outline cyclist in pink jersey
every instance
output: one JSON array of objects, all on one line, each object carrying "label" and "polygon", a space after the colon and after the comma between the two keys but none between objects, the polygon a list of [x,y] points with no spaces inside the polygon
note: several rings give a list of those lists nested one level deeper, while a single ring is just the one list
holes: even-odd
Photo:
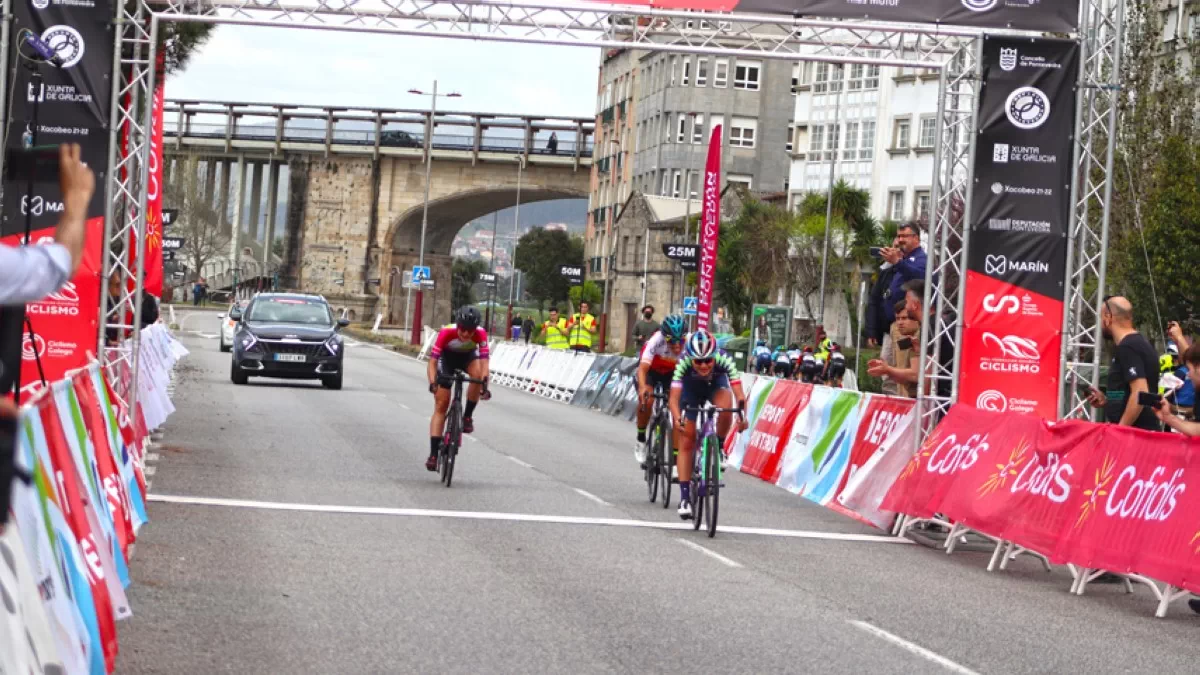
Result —
[{"label": "cyclist in pink jersey", "polygon": [[[437,471],[437,456],[444,431],[445,422],[450,403],[454,372],[461,370],[473,379],[486,380],[489,374],[489,349],[487,332],[479,326],[481,317],[478,310],[472,306],[465,306],[458,311],[455,324],[442,329],[437,336],[431,349],[427,373],[430,391],[435,397],[435,405],[430,424],[430,454],[425,465],[428,471]],[[484,390],[480,385],[472,383],[468,386],[467,399],[463,414],[463,433],[473,433],[473,412]]]}]

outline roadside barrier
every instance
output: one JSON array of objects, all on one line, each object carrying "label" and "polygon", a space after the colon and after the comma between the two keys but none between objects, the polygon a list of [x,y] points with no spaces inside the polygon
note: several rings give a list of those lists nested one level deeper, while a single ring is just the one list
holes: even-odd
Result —
[{"label": "roadside barrier", "polygon": [[128,391],[132,383],[128,369],[106,374],[96,361],[31,395],[19,412],[15,464],[29,480],[13,479],[11,518],[0,535],[0,673],[66,672],[99,675],[113,672],[118,651],[115,622],[133,615],[124,590],[131,584],[127,565],[141,527],[146,523],[144,458],[149,429],[160,425],[173,410],[166,389],[172,365],[187,352],[158,324],[143,330],[138,386],[142,401],[137,410],[127,411],[115,391]]}]

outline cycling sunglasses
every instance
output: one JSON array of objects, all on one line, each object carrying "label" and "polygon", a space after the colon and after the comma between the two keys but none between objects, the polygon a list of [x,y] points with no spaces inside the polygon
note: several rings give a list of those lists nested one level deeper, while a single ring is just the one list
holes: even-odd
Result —
[{"label": "cycling sunglasses", "polygon": [[714,358],[710,358],[700,359],[693,359],[693,364],[698,365],[709,365],[714,362]]}]

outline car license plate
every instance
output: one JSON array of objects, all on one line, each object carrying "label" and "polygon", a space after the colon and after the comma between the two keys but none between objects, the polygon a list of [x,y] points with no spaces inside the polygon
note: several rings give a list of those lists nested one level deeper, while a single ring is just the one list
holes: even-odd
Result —
[{"label": "car license plate", "polygon": [[306,359],[304,354],[275,354],[275,361],[298,362],[304,363]]}]

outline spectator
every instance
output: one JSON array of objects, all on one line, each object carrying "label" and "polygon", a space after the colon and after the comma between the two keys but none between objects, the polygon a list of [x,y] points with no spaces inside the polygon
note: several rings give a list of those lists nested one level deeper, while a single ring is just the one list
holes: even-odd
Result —
[{"label": "spectator", "polygon": [[[1157,419],[1171,429],[1190,437],[1200,436],[1200,423],[1187,421],[1173,414],[1168,406],[1161,404],[1153,410]],[[1188,377],[1188,381],[1194,387],[1200,384],[1200,344],[1193,344],[1184,351],[1183,360]],[[1193,604],[1193,609],[1200,610],[1197,605]]]},{"label": "spectator", "polygon": [[[885,348],[890,340],[889,332],[891,322],[885,304],[890,301],[894,304],[904,300],[891,297],[891,282],[896,273],[895,267],[885,260],[881,263],[878,275],[871,289],[866,314],[865,336],[869,347],[881,346]],[[893,248],[900,248],[900,238],[893,238]],[[879,255],[882,261],[882,248]]]},{"label": "spectator", "polygon": [[511,320],[510,327],[510,334],[513,341],[519,340],[520,336],[521,327],[523,324],[523,320],[519,314],[514,314]]},{"label": "spectator", "polygon": [[[131,325],[134,317],[127,312],[123,321],[120,312],[122,296],[121,274],[118,270],[110,276],[107,287],[109,312],[107,323]],[[144,328],[158,321],[159,315],[158,305],[153,295],[143,288],[140,298],[141,310],[141,318],[140,327]],[[105,332],[107,344],[114,346],[119,343],[119,330],[114,327],[108,327]]]},{"label": "spectator", "polygon": [[522,325],[522,336],[526,345],[528,345],[534,331],[535,325],[532,319],[532,315],[526,317]]},{"label": "spectator", "polygon": [[752,341],[756,344],[760,341],[765,341],[769,347],[775,344],[771,339],[771,330],[767,323],[765,314],[759,316],[759,320],[754,329],[752,337]]},{"label": "spectator", "polygon": [[198,306],[200,305],[203,293],[203,284],[202,279],[198,279],[195,283],[192,290],[193,298],[193,305]]},{"label": "spectator", "polygon": [[[904,284],[905,306],[902,310],[891,308],[894,315],[902,314],[916,323],[922,320],[931,321],[931,331],[937,325],[932,306],[926,311],[924,304],[925,282],[919,279],[914,279]],[[915,386],[919,381],[919,358],[911,358],[908,368],[898,368],[876,358],[868,362],[868,372],[875,377],[889,377],[897,382]],[[947,330],[941,336],[938,342],[923,345],[930,364],[927,368],[927,375],[933,374],[932,359],[937,345],[936,355],[940,372],[951,372],[955,350]],[[938,380],[937,396],[949,399],[951,392],[951,382],[943,378]],[[941,318],[942,322],[954,321],[954,316],[948,315]]]},{"label": "spectator", "polygon": [[556,133],[552,132],[549,138],[547,143],[547,147],[548,153],[552,155],[556,153],[558,145],[558,141]]},{"label": "spectator", "polygon": [[[1194,419],[1195,387],[1193,380],[1189,377],[1190,371],[1185,358],[1181,362],[1178,358],[1176,362],[1177,368],[1173,374],[1184,382],[1183,386],[1175,391],[1175,404],[1180,415],[1187,419]],[[1182,352],[1185,357],[1188,350],[1192,345],[1191,341],[1185,336],[1178,322],[1170,321],[1167,327],[1168,335],[1173,341],[1176,352]]]},{"label": "spectator", "polygon": [[[925,280],[927,257],[920,245],[920,232],[918,223],[909,222],[899,226],[896,239],[897,246],[881,249],[881,257],[896,269],[890,281],[889,291],[884,300],[884,308],[887,313],[886,319],[890,323],[894,318],[893,302],[905,296],[904,284],[914,280]],[[879,332],[884,333],[887,329],[881,328]]]},{"label": "spectator", "polygon": [[640,353],[646,341],[659,330],[659,323],[653,320],[654,307],[648,304],[642,308],[642,319],[636,323],[633,329],[633,337],[638,353]]},{"label": "spectator", "polygon": [[1138,404],[1138,394],[1145,392],[1158,392],[1158,360],[1153,345],[1133,326],[1133,307],[1127,299],[1119,296],[1110,296],[1104,300],[1101,312],[1101,324],[1104,337],[1112,340],[1115,346],[1114,354],[1108,370],[1107,394],[1093,389],[1090,399],[1093,407],[1104,409],[1105,422],[1155,431],[1161,430],[1154,409]]},{"label": "spectator", "polygon": [[[912,360],[917,356],[915,341],[919,340],[920,323],[907,315],[906,301],[902,300],[895,304],[894,309],[895,319],[892,324],[889,336],[890,347],[888,359],[884,359],[886,363],[901,370],[905,370],[916,367]],[[892,393],[896,395],[911,398],[916,398],[916,384],[897,382],[889,379],[884,382],[885,386],[884,393]],[[892,392],[888,392],[886,385],[891,385]]]},{"label": "spectator", "polygon": [[544,322],[542,328],[543,335],[545,336],[545,346],[550,349],[555,350],[565,350],[568,348],[567,333],[567,320],[564,318],[560,318],[557,307],[551,307],[549,310],[549,321]]},{"label": "spectator", "polygon": [[63,211],[56,228],[54,244],[18,247],[0,246],[0,306],[22,305],[39,300],[62,287],[74,274],[79,264],[84,244],[87,209],[95,187],[95,178],[92,170],[80,160],[80,150],[77,144],[60,145],[60,187],[63,197]]}]

